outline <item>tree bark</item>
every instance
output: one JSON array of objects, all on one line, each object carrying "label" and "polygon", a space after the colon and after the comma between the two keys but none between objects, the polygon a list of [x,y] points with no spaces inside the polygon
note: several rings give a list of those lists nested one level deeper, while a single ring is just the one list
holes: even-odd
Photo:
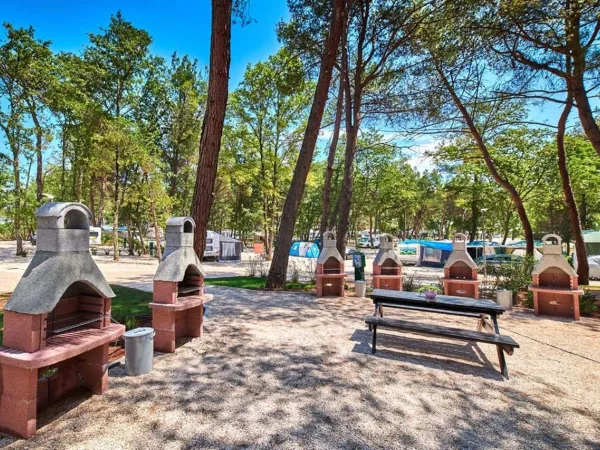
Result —
[{"label": "tree bark", "polygon": [[306,181],[312,161],[324,110],[327,100],[330,83],[344,23],[346,0],[333,0],[333,10],[329,33],[321,60],[320,70],[312,105],[303,140],[294,171],[290,188],[286,197],[278,233],[277,245],[267,278],[266,287],[271,289],[282,287],[286,280],[287,270],[289,259],[289,251],[292,241],[300,203],[304,192]]},{"label": "tree bark", "polygon": [[21,230],[21,186],[19,162],[19,152],[17,151],[14,155],[13,165],[14,169],[14,180],[15,202],[15,209],[13,223],[13,232],[16,242],[16,253],[19,257],[23,252],[23,246]]},{"label": "tree bark", "polygon": [[572,189],[570,177],[568,170],[566,150],[564,144],[565,131],[568,118],[572,107],[573,97],[570,91],[565,106],[558,123],[557,142],[558,163],[563,192],[569,216],[570,226],[574,239],[578,265],[577,270],[579,283],[584,285],[589,284],[589,267],[583,234],[577,204]]},{"label": "tree bark", "polygon": [[101,181],[101,187],[98,205],[98,211],[97,226],[102,227],[103,225],[104,217],[103,219],[104,207],[104,203],[106,192],[106,186],[107,182],[106,177],[103,177]]},{"label": "tree bark", "polygon": [[333,133],[330,145],[325,173],[323,192],[322,211],[321,221],[319,231],[319,236],[322,237],[327,228],[330,206],[332,183],[336,152],[339,139],[343,109],[343,98],[344,92],[343,77],[340,75],[339,87]]},{"label": "tree bark", "polygon": [[160,231],[158,225],[155,204],[152,197],[150,197],[150,204],[153,223],[155,233],[156,251],[156,256],[159,261],[162,260],[161,239]]},{"label": "tree bark", "polygon": [[199,158],[191,214],[196,223],[194,245],[194,249],[201,260],[203,256],[206,242],[206,232],[214,197],[214,187],[217,173],[218,159],[221,143],[228,97],[228,89],[230,62],[232,0],[212,0],[212,20],[210,60],[207,106],[203,122],[199,153]]},{"label": "tree bark", "polygon": [[500,175],[491,156],[482,136],[477,128],[473,119],[438,64],[436,63],[435,68],[438,73],[443,84],[449,93],[460,112],[467,126],[481,153],[485,163],[490,173],[494,179],[501,187],[507,191],[517,210],[524,231],[526,242],[526,254],[533,257],[534,249],[534,241],[532,228],[521,197],[513,185],[507,180]]},{"label": "tree bark", "polygon": [[339,211],[338,224],[336,229],[337,235],[337,246],[338,250],[342,255],[345,254],[346,243],[350,220],[351,203],[354,184],[354,161],[356,152],[358,132],[358,127],[355,125],[347,127],[346,136],[346,144],[344,168],[344,174],[339,199]]},{"label": "tree bark", "polygon": [[43,190],[43,157],[42,152],[43,148],[43,130],[39,121],[37,114],[35,110],[35,105],[30,106],[30,113],[32,120],[34,124],[36,140],[35,148],[36,152],[37,163],[36,172],[36,199],[40,204],[42,200]]}]

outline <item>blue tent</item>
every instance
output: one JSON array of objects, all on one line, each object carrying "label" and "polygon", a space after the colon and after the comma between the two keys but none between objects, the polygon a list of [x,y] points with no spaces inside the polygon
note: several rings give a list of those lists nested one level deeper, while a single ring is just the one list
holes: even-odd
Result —
[{"label": "blue tent", "polygon": [[290,249],[289,255],[292,256],[312,258],[318,258],[319,254],[319,249],[318,245],[314,243],[298,241],[293,243]]}]

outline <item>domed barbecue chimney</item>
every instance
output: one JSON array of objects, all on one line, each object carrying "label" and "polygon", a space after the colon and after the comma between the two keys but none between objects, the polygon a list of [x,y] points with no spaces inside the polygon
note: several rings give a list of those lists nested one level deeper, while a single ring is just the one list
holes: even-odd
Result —
[{"label": "domed barbecue chimney", "polygon": [[316,277],[316,288],[317,296],[338,296],[343,297],[345,294],[345,273],[344,260],[337,249],[337,244],[335,234],[328,231],[323,234],[323,247],[317,260]]},{"label": "domed barbecue chimney", "polygon": [[[578,285],[578,275],[562,254],[562,240],[557,234],[548,234],[543,237],[543,256],[535,266],[532,273],[532,284],[528,289],[533,292],[535,314],[569,317],[579,320],[580,316],[579,305],[579,297],[585,292]],[[557,244],[551,243],[552,238]]]},{"label": "domed barbecue chimney", "polygon": [[395,238],[389,234],[384,234],[379,237],[380,244],[380,248],[373,263],[373,272],[372,276],[374,289],[384,289],[402,291],[402,264],[399,255],[394,249],[395,243]]},{"label": "domed barbecue chimney", "polygon": [[480,281],[478,279],[477,268],[476,264],[466,250],[467,238],[463,233],[457,233],[453,236],[452,243],[452,252],[444,266],[444,277],[442,280],[444,287],[444,294],[466,297],[478,298]]}]

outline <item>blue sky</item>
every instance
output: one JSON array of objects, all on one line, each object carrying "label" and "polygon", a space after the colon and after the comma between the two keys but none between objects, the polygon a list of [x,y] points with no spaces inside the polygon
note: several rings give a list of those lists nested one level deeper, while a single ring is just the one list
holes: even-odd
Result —
[{"label": "blue sky", "polygon": [[[34,26],[38,38],[52,41],[53,51],[80,52],[88,41],[88,33],[107,27],[111,15],[121,10],[125,19],[150,33],[153,39],[152,52],[167,58],[176,51],[181,55],[186,54],[198,60],[201,67],[209,65],[211,11],[210,0],[171,0],[167,1],[151,0],[147,1],[135,0],[120,1],[106,0],[95,1],[85,0],[0,0],[0,20],[18,27]],[[247,64],[263,60],[279,48],[274,26],[281,20],[289,17],[286,0],[250,0],[249,12],[253,22],[243,27],[235,25],[232,31],[231,86],[235,87],[241,79]]]}]

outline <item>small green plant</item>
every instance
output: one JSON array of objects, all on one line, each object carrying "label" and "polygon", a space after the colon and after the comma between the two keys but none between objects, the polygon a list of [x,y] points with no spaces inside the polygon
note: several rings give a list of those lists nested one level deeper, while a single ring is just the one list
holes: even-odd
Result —
[{"label": "small green plant", "polygon": [[251,277],[256,277],[259,271],[258,267],[262,260],[262,256],[254,256],[249,259],[247,264],[245,268],[246,274],[247,275]]},{"label": "small green plant", "polygon": [[127,330],[130,330],[138,327],[139,325],[139,320],[137,317],[133,316],[127,316],[125,320],[125,325]]},{"label": "small green plant", "polygon": [[527,293],[526,291],[525,297],[523,302],[523,306],[529,308],[533,308],[534,306],[534,296],[533,292],[529,291]]},{"label": "small green plant", "polygon": [[590,314],[598,312],[598,308],[597,299],[591,290],[586,290],[584,294],[580,299],[580,312],[583,314]]},{"label": "small green plant", "polygon": [[296,261],[292,261],[290,265],[290,278],[292,283],[298,283],[300,279],[301,271],[301,270],[299,266]]},{"label": "small green plant", "polygon": [[316,260],[312,258],[308,258],[307,263],[305,266],[305,276],[309,279],[311,283],[315,283],[316,281]]},{"label": "small green plant", "polygon": [[411,275],[404,278],[403,281],[403,290],[409,292],[417,292],[422,285],[421,279],[416,277],[416,274],[411,274]]},{"label": "small green plant", "polygon": [[536,262],[533,257],[526,257],[521,261],[508,264],[494,265],[487,266],[488,277],[490,278],[489,287],[491,292],[502,289],[513,291],[513,300],[518,296],[519,292],[525,292],[527,287],[531,282],[531,273]]},{"label": "small green plant", "polygon": [[53,369],[48,369],[43,372],[39,378],[49,378],[58,372],[58,368],[51,368]]},{"label": "small green plant", "polygon": [[268,265],[265,261],[261,259],[259,262],[257,267],[258,271],[258,275],[262,278],[266,278],[268,274]]}]

